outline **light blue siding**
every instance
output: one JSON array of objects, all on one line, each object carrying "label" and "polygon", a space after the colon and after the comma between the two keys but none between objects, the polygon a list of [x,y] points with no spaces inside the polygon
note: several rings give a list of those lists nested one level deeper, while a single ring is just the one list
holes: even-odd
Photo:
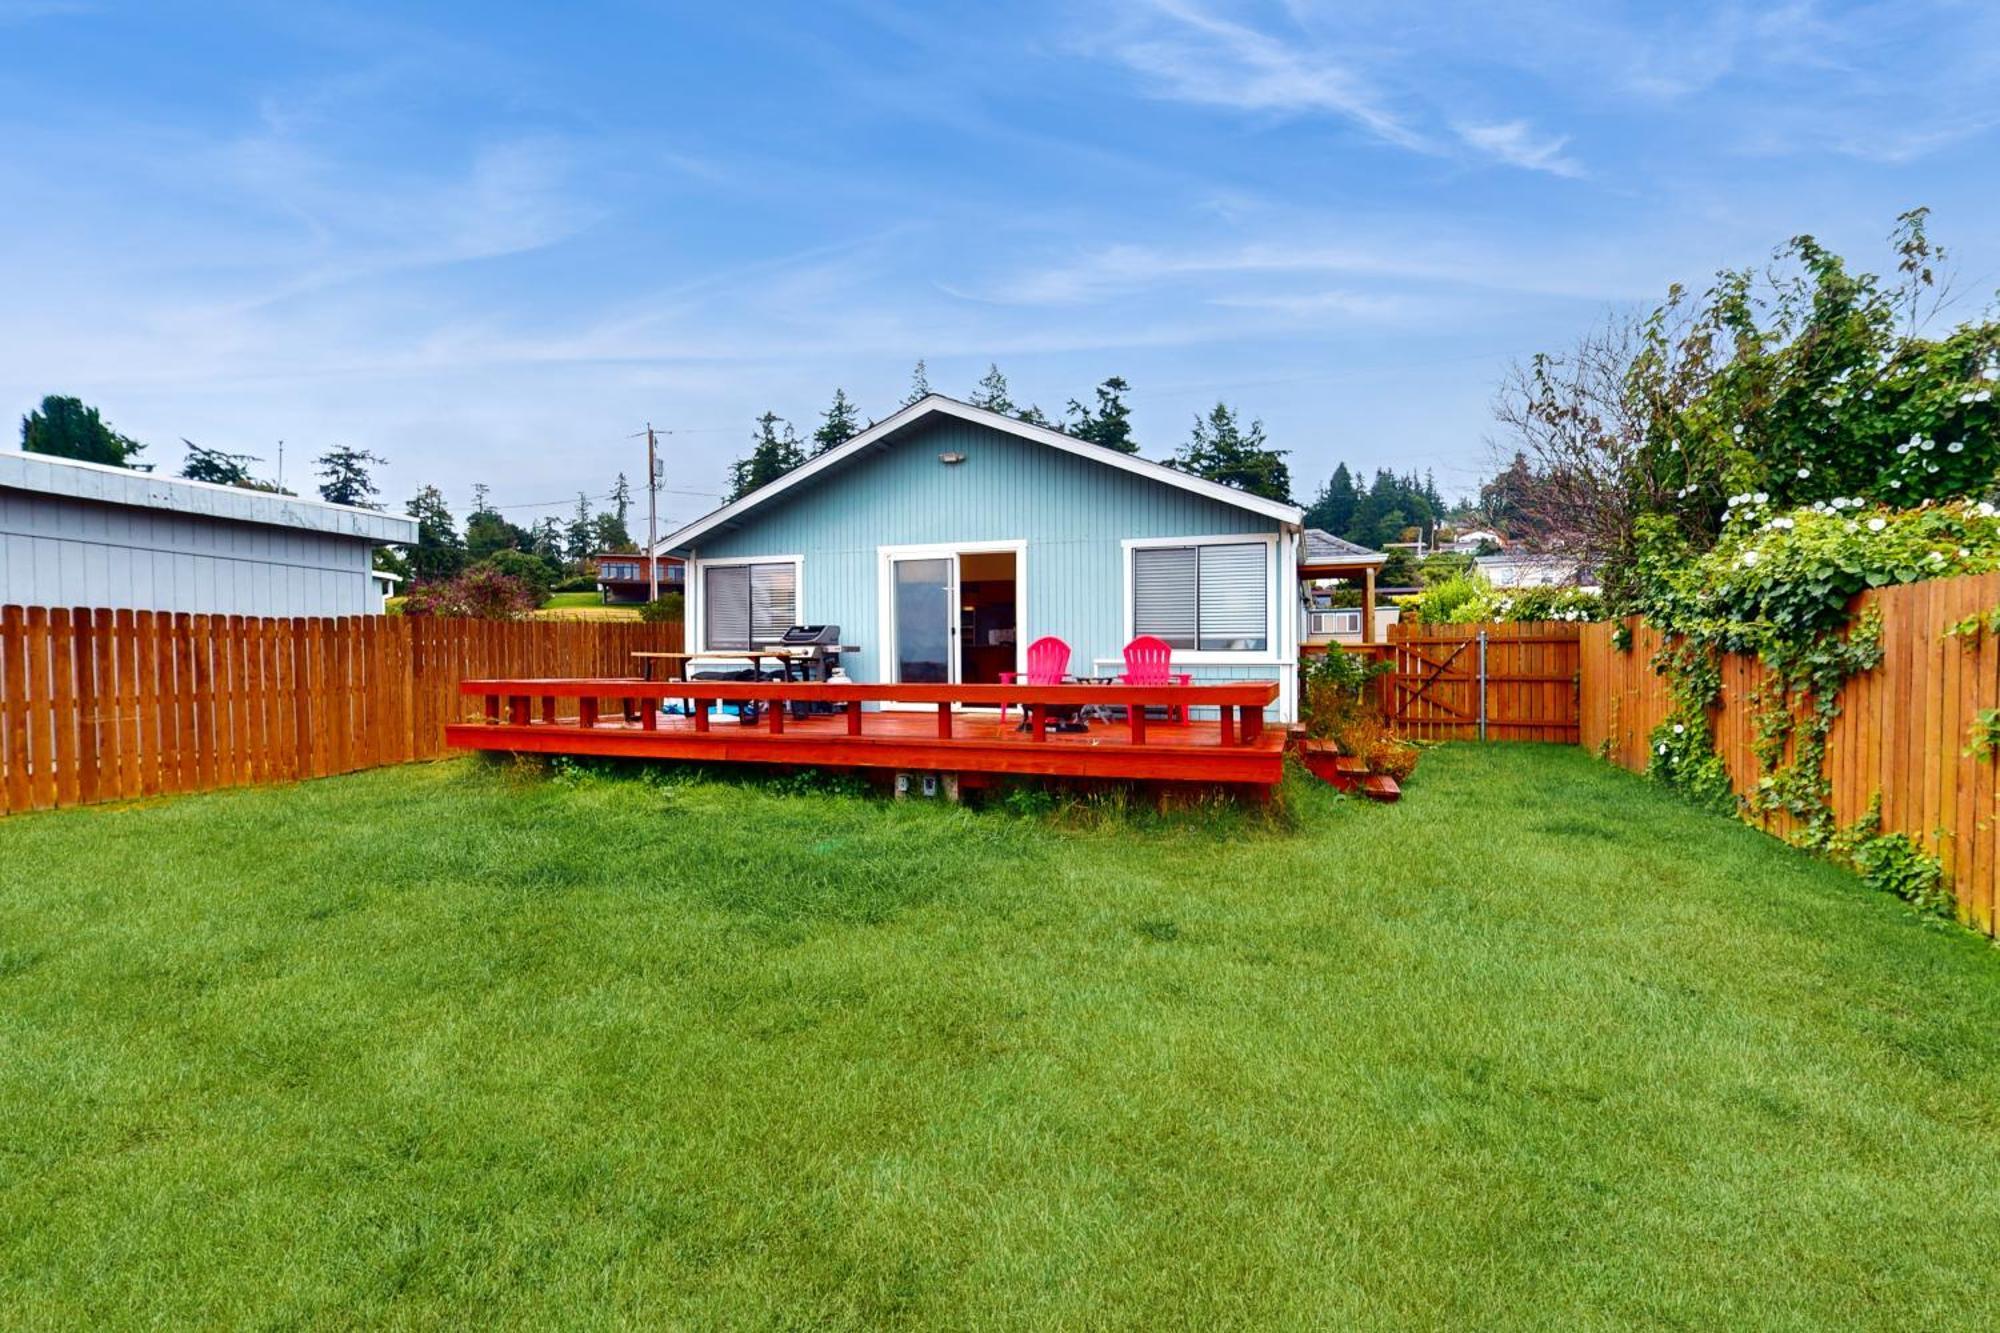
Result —
[{"label": "light blue siding", "polygon": [[[1059,635],[1073,647],[1073,670],[1088,670],[1092,659],[1116,657],[1124,646],[1124,545],[1126,539],[1279,533],[1279,520],[1096,461],[973,423],[934,419],[750,512],[732,529],[710,532],[693,543],[699,559],[797,555],[803,558],[800,618],[807,622],[835,622],[862,652],[846,665],[857,680],[885,679],[878,610],[879,547],[927,544],[1026,541],[1025,613],[1018,631],[1024,642],[1045,634]],[[1286,673],[1268,662],[1189,668],[1202,678],[1277,678]],[[1272,645],[1275,658],[1293,610],[1293,580],[1278,579],[1280,641]],[[963,453],[962,463],[942,465],[939,454]]]}]

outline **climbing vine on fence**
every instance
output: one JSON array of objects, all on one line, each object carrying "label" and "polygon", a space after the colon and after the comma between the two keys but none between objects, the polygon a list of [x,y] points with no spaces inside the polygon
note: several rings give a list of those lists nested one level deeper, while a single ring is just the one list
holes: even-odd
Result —
[{"label": "climbing vine on fence", "polygon": [[[1878,665],[1883,653],[1880,615],[1850,616],[1851,599],[1866,588],[2000,569],[2000,519],[1991,503],[1950,502],[1894,511],[1842,497],[1779,513],[1761,492],[1730,496],[1723,537],[1709,552],[1691,553],[1670,524],[1642,522],[1640,532],[1640,610],[1670,637],[1652,665],[1669,682],[1670,712],[1653,734],[1649,771],[1702,804],[1752,814],[1790,816],[1796,841],[1860,865],[1861,848],[1880,861],[1891,856],[1857,831],[1844,832],[1835,825],[1825,761],[1827,744],[1846,682]],[[1725,653],[1753,653],[1766,668],[1766,681],[1752,704],[1759,779],[1747,796],[1737,797],[1714,741],[1712,717],[1721,692],[1720,660]],[[1958,631],[1979,633],[1984,623]]]}]

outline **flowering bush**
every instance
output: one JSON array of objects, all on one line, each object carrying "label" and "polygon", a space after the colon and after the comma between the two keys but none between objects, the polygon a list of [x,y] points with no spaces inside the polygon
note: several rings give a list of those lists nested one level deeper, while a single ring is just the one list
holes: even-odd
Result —
[{"label": "flowering bush", "polygon": [[1492,622],[1585,621],[1604,619],[1605,611],[1601,596],[1572,587],[1537,587],[1518,589],[1495,589],[1482,575],[1454,575],[1432,584],[1416,595],[1399,600],[1408,618],[1423,624],[1458,624]]},{"label": "flowering bush", "polygon": [[1871,507],[1857,497],[1836,497],[1791,510],[1778,510],[1766,492],[1729,496],[1722,537],[1709,552],[1689,553],[1676,528],[1657,519],[1642,524],[1638,607],[1656,627],[1683,632],[1713,632],[1726,651],[1761,651],[1773,643],[1845,626],[1849,600],[1865,588],[2000,569],[2000,514],[1990,502],[1952,501],[1910,509]]},{"label": "flowering bush", "polygon": [[518,620],[526,617],[540,605],[542,599],[538,592],[524,580],[501,572],[490,566],[476,566],[450,580],[417,584],[403,601],[404,615],[501,620]]}]

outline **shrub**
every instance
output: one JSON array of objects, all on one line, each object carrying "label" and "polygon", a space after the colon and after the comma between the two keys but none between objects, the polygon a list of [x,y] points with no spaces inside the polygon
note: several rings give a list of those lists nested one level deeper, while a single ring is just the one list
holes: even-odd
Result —
[{"label": "shrub", "polygon": [[684,595],[677,592],[670,592],[640,607],[639,617],[645,623],[666,623],[681,622],[684,617]]},{"label": "shrub", "polygon": [[497,620],[516,620],[526,618],[542,600],[528,583],[488,566],[474,566],[450,580],[417,584],[403,600],[404,615]]},{"label": "shrub", "polygon": [[1553,586],[1498,590],[1477,573],[1444,577],[1414,596],[1400,601],[1407,616],[1418,623],[1457,624],[1490,622],[1585,621],[1605,619],[1606,613],[1601,595],[1576,588]]},{"label": "shrub", "polygon": [[494,552],[472,566],[467,572],[490,570],[519,581],[533,592],[538,607],[547,603],[554,589],[559,570],[553,563],[541,556],[515,549],[504,549]]},{"label": "shrub", "polygon": [[1335,647],[1309,657],[1301,672],[1302,714],[1307,735],[1315,739],[1334,739],[1348,725],[1370,710],[1365,695],[1368,683],[1391,668],[1390,664]]}]

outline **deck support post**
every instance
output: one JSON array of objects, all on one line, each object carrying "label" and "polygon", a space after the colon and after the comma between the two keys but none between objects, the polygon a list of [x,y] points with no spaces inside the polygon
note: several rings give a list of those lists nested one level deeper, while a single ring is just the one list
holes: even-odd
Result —
[{"label": "deck support post", "polygon": [[692,709],[690,716],[692,720],[694,730],[698,733],[707,733],[710,729],[709,705],[707,700],[692,700],[688,702]]},{"label": "deck support post", "polygon": [[785,730],[785,716],[789,706],[783,699],[769,701],[767,708],[769,733],[773,735],[782,735]]},{"label": "deck support post", "polygon": [[1233,746],[1236,742],[1234,719],[1235,709],[1225,704],[1218,709],[1219,719],[1220,742],[1223,747]]},{"label": "deck support post", "polygon": [[652,732],[658,730],[659,700],[650,698],[638,700],[641,706],[640,724],[643,731]]},{"label": "deck support post", "polygon": [[1130,740],[1135,745],[1145,744],[1147,732],[1146,708],[1142,705],[1128,705],[1127,709],[1130,727]]},{"label": "deck support post", "polygon": [[937,704],[937,734],[939,739],[950,740],[953,734],[952,705],[948,702]]},{"label": "deck support post", "polygon": [[557,720],[556,706],[557,702],[555,696],[550,695],[542,697],[542,706],[541,711],[543,724],[554,725]]},{"label": "deck support post", "polygon": [[862,732],[862,704],[858,701],[849,701],[844,706],[846,726],[846,733],[850,736],[860,736]]},{"label": "deck support post", "polygon": [[1040,743],[1047,740],[1048,713],[1046,705],[1036,704],[1028,704],[1027,708],[1031,725],[1031,733],[1034,740]]},{"label": "deck support post", "polygon": [[588,729],[597,727],[599,718],[599,700],[594,697],[580,697],[578,701],[578,726]]},{"label": "deck support post", "polygon": [[500,717],[500,696],[492,694],[484,695],[484,719],[488,725],[497,725]]},{"label": "deck support post", "polygon": [[530,699],[524,695],[509,696],[509,725],[524,727],[530,723]]},{"label": "deck support post", "polygon": [[1245,746],[1254,745],[1261,736],[1263,725],[1263,708],[1246,705],[1241,707],[1240,743]]}]

